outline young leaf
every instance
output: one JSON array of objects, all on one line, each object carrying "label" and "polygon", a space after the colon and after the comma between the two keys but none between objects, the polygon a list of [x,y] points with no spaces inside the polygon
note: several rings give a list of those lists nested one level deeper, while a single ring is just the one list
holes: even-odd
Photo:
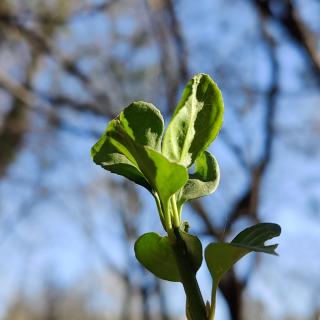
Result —
[{"label": "young leaf", "polygon": [[188,167],[192,164],[201,152],[205,150],[217,135],[222,125],[223,113],[223,102],[222,95],[218,87],[210,77],[209,75],[203,74],[198,74],[191,79],[184,90],[182,97],[177,106],[171,121],[165,133],[162,144],[162,153],[170,159]]},{"label": "young leaf", "polygon": [[176,163],[170,161],[160,153],[156,151],[149,148],[144,147],[143,150],[140,150],[138,158],[138,164],[144,174],[147,178],[149,182],[158,193],[163,203],[166,203],[172,195],[178,191],[186,182],[188,178],[188,176],[186,168]]},{"label": "young leaf", "polygon": [[265,245],[264,242],[280,235],[281,229],[279,225],[270,223],[262,223],[248,228],[241,232],[229,243],[210,243],[205,250],[205,258],[208,268],[213,279],[211,313],[214,313],[216,291],[219,283],[223,275],[238,261],[246,254],[253,251],[258,252],[263,252],[276,255],[275,250],[278,244],[270,245]]},{"label": "young leaf", "polygon": [[91,150],[91,154],[94,162],[100,165],[107,170],[125,177],[146,188],[151,191],[151,187],[142,173],[139,169],[135,157],[136,150],[135,146],[138,145],[148,146],[159,151],[160,147],[164,124],[162,116],[159,110],[150,103],[142,102],[134,102],[122,111],[118,117],[110,122],[105,132]]},{"label": "young leaf", "polygon": [[[135,254],[138,261],[153,274],[161,279],[175,282],[179,282],[181,281],[179,272],[175,257],[171,245],[167,236],[163,237],[156,233],[150,232],[139,237],[134,246]],[[202,246],[200,240],[194,236],[181,231],[180,233],[186,244],[188,252],[191,258],[195,272],[200,268],[202,261]]]},{"label": "young leaf", "polygon": [[281,228],[279,225],[271,223],[262,223],[255,225],[244,230],[237,235],[231,242],[232,245],[241,247],[249,249],[251,251],[268,253],[269,254],[278,255],[275,251],[278,245],[277,244],[271,245],[263,245],[266,241],[275,237],[279,236],[281,232]]},{"label": "young leaf", "polygon": [[281,229],[279,225],[271,223],[261,223],[248,228],[241,232],[229,243],[212,243],[208,245],[205,251],[205,258],[210,272],[215,282],[219,282],[221,276],[231,268],[233,264],[246,254],[252,251],[259,252],[263,252],[276,255],[275,250],[278,244],[272,245],[265,245],[264,242],[280,235]]},{"label": "young leaf", "polygon": [[189,174],[189,179],[183,188],[178,193],[178,208],[180,209],[185,202],[189,200],[195,199],[213,193],[216,189],[219,183],[220,178],[220,174],[219,167],[217,161],[214,156],[209,153],[208,151],[204,151],[195,161],[195,171],[193,174]]},{"label": "young leaf", "polygon": [[202,245],[201,241],[195,236],[191,234],[185,232],[181,230],[179,230],[181,237],[185,243],[187,248],[187,250],[191,258],[194,274],[198,271],[201,266],[203,258],[203,254]]},{"label": "young leaf", "polygon": [[163,203],[166,203],[171,196],[186,183],[188,177],[186,168],[165,158],[161,153],[157,151],[160,147],[160,142],[163,130],[163,120],[159,111],[152,104],[141,102],[135,102],[130,105],[120,113],[119,117],[110,122],[105,134],[106,138],[97,143],[102,146],[106,143],[110,143],[118,153],[124,155],[141,173],[153,190],[159,193],[159,197]]},{"label": "young leaf", "polygon": [[134,142],[140,145],[148,146],[153,149],[160,151],[162,135],[163,134],[164,124],[163,118],[159,110],[153,105],[142,101],[132,103],[121,112],[117,119],[119,124],[126,133],[131,137]]},{"label": "young leaf", "polygon": [[137,102],[128,106],[125,110],[120,113],[119,117],[110,122],[105,133],[93,148],[92,153],[95,161],[109,170],[112,169],[150,190],[152,189],[159,193],[160,198],[165,204],[172,194],[173,194],[184,185],[188,177],[186,168],[176,163],[171,162],[155,149],[160,149],[160,142],[163,130],[163,122],[161,114],[155,107],[150,104],[142,102]]},{"label": "young leaf", "polygon": [[180,189],[186,182],[188,178],[187,169],[179,164],[170,161],[160,153],[155,150],[148,147],[137,144],[119,126],[113,127],[110,126],[108,133],[111,143],[133,163],[141,172],[153,189],[157,192],[164,207],[167,207],[170,196]]},{"label": "young leaf", "polygon": [[156,276],[161,279],[176,282],[180,282],[180,277],[178,269],[173,252],[169,243],[168,237],[161,237],[159,234],[152,232],[145,234],[138,238],[135,244],[134,248],[136,257],[139,262],[148,270]]},{"label": "young leaf", "polygon": [[106,135],[111,138],[110,141],[120,153],[125,155],[132,163],[136,164],[135,155],[136,150],[134,150],[136,145],[143,146],[147,146],[155,150],[160,150],[161,139],[163,132],[164,124],[162,116],[160,112],[156,107],[149,103],[139,101],[131,104],[122,111],[117,118],[113,119],[109,124],[106,130]]},{"label": "young leaf", "polygon": [[91,152],[92,157],[94,162],[110,172],[123,176],[136,183],[144,187],[150,191],[152,190],[150,185],[139,170],[139,169],[132,164],[123,154],[119,153],[111,143],[109,139],[106,134],[103,134],[96,144],[92,147]]}]

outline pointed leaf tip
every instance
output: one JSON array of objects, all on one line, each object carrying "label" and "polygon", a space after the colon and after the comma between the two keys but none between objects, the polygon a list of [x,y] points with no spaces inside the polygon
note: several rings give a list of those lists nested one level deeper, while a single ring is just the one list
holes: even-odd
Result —
[{"label": "pointed leaf tip", "polygon": [[195,162],[195,171],[193,174],[189,174],[189,179],[182,189],[178,192],[177,197],[179,210],[183,204],[187,201],[205,196],[210,194],[214,192],[218,186],[220,179],[220,173],[218,163],[214,156],[207,151],[205,151],[199,155]]},{"label": "pointed leaf tip", "polygon": [[265,245],[266,241],[271,239],[280,235],[281,231],[281,227],[279,225],[272,223],[261,223],[248,228],[239,233],[230,243],[212,243],[207,246],[205,250],[205,259],[209,270],[213,280],[212,293],[212,308],[214,308],[215,293],[218,287],[218,285],[223,275],[238,261],[247,254],[254,251],[257,252],[262,252],[270,254],[277,255],[275,251],[278,245],[277,244],[269,245]]},{"label": "pointed leaf tip", "polygon": [[277,255],[275,251],[278,245],[277,244],[271,245],[265,245],[265,242],[272,239],[272,238],[277,237],[281,234],[281,228],[278,224],[270,223],[261,223],[256,225],[255,225],[248,228],[239,233],[231,242],[231,244],[247,248],[252,251],[261,252]]},{"label": "pointed leaf tip", "polygon": [[216,137],[222,125],[224,108],[222,96],[221,92],[216,84],[208,74],[197,74],[189,81],[184,90],[181,99],[178,104],[164,136],[162,146],[162,151],[168,158],[181,164],[187,167],[191,166],[201,152],[207,148]]}]

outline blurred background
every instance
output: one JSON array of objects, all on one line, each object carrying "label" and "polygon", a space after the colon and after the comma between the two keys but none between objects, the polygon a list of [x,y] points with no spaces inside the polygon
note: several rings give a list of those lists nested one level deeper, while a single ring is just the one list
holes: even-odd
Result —
[{"label": "blurred background", "polygon": [[[209,73],[222,89],[225,103],[225,119],[222,131],[210,148],[220,162],[221,182],[216,194],[192,203],[185,209],[184,216],[191,223],[191,231],[199,235],[204,242],[228,240],[243,228],[258,222],[274,222],[282,225],[282,234],[279,240],[279,257],[250,254],[223,279],[218,298],[217,320],[320,320],[320,2],[316,0],[70,0],[0,0],[0,320],[83,320],[118,319],[167,320],[184,319],[184,294],[181,285],[157,280],[142,268],[134,258],[133,243],[139,235],[148,231],[162,231],[151,196],[141,188],[94,165],[90,158],[90,148],[103,131],[108,121],[133,100],[144,100],[154,103],[168,119],[174,109],[185,83],[197,72]],[[198,275],[205,298],[210,298],[210,277],[204,264]]]}]

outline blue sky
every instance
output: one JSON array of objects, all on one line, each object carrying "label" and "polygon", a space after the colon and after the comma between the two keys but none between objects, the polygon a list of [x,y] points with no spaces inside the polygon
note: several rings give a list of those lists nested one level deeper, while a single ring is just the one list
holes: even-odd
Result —
[{"label": "blue sky", "polygon": [[[83,226],[90,220],[96,237],[103,246],[109,257],[121,270],[133,259],[132,243],[127,248],[117,211],[124,200],[117,189],[116,196],[111,182],[112,176],[93,164],[88,153],[96,138],[65,131],[54,132],[50,135],[41,135],[48,129],[40,117],[34,116],[34,129],[28,134],[24,149],[11,167],[7,178],[0,183],[0,225],[4,231],[0,237],[0,296],[2,313],[13,295],[21,290],[30,295],[41,291],[44,278],[48,272],[63,286],[72,286],[90,275],[98,293],[95,298],[98,302],[107,295],[100,284],[102,278],[107,282],[101,259],[85,235]],[[261,256],[257,267],[250,278],[246,293],[250,298],[263,303],[269,312],[268,319],[283,319],[288,313],[307,316],[320,306],[320,233],[320,112],[320,89],[305,77],[309,69],[302,55],[277,26],[270,24],[269,28],[277,42],[276,56],[280,65],[280,92],[278,96],[274,127],[276,136],[272,152],[272,160],[263,181],[259,215],[262,220],[279,223],[282,227],[279,250],[280,257]],[[266,106],[262,93],[250,98],[241,93],[242,87],[253,87],[258,93],[266,90],[270,81],[270,66],[261,37],[256,14],[247,1],[203,1],[200,7],[190,0],[177,3],[177,10],[187,48],[191,73],[206,72],[212,75],[222,89],[225,105],[224,130],[243,151],[247,161],[252,165],[261,157],[264,135],[262,124]],[[130,71],[149,67],[151,82],[147,79],[142,84],[134,83],[133,87],[147,88],[141,97],[163,108],[163,101],[156,85],[159,81],[158,53],[154,43],[149,43],[133,54],[127,39],[138,26],[137,15],[138,9],[129,7],[112,19],[104,15],[81,16],[74,20],[53,39],[63,54],[74,55],[84,47],[93,47],[95,52],[81,59],[80,67],[84,70],[91,70],[95,82],[107,83],[116,101],[122,91],[100,71],[102,59],[119,56]],[[226,223],[226,213],[231,204],[245,189],[250,180],[248,175],[228,146],[219,137],[211,148],[219,161],[221,172],[221,183],[217,192],[203,201],[212,215],[213,221],[222,226]],[[34,85],[41,90],[56,90],[84,101],[90,98],[87,88],[61,73],[54,61],[47,59],[42,61]],[[139,219],[142,231],[161,231],[152,199],[147,192],[139,189],[142,212]],[[65,110],[62,119],[76,128],[86,128],[102,132],[108,120]],[[174,310],[181,313],[184,307],[181,303],[182,289],[172,284],[165,284]],[[18,75],[21,70],[17,52],[6,67],[7,55],[2,52],[0,63],[9,74]],[[126,96],[118,99],[120,108],[139,94],[125,83]],[[198,275],[205,294],[209,298],[208,273],[204,266]],[[225,303],[219,294],[217,320],[227,319]],[[245,274],[252,258],[248,257],[237,267],[238,274]],[[305,10],[301,13],[314,21],[314,10]],[[186,214],[194,223],[194,230],[200,229],[188,208]],[[115,29],[120,36],[115,45],[110,32]],[[249,223],[243,219],[235,227],[235,232]],[[224,74],[218,71],[227,66],[231,71]],[[27,218],[19,218],[24,209],[28,214]],[[311,26],[318,30],[317,25],[311,22]],[[6,96],[0,95],[3,102]]]}]

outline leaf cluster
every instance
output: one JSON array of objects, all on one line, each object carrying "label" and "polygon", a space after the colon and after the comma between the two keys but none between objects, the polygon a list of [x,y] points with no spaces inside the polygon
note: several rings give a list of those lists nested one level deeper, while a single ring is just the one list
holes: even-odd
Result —
[{"label": "leaf cluster", "polygon": [[[172,226],[179,226],[181,221],[181,214],[182,206],[186,201],[204,196],[214,192],[219,182],[220,177],[218,164],[213,155],[205,151],[217,135],[222,125],[223,113],[223,102],[220,90],[210,77],[205,74],[198,74],[191,79],[183,92],[182,97],[167,128],[164,133],[164,120],[159,110],[152,104],[141,101],[132,103],[122,111],[118,117],[109,123],[104,133],[91,150],[91,154],[95,163],[112,172],[121,175],[146,188],[156,199],[161,220],[165,230],[169,230]],[[189,169],[195,163],[195,170],[192,174]],[[174,203],[169,201],[175,196]]]},{"label": "leaf cluster", "polygon": [[280,235],[281,229],[277,224],[264,223],[248,228],[241,232],[229,243],[210,243],[205,250],[205,260],[213,280],[211,304],[207,310],[195,277],[203,261],[203,253],[201,241],[194,235],[190,234],[181,220],[183,205],[188,201],[214,193],[219,183],[220,177],[219,167],[216,159],[207,149],[217,136],[222,125],[224,108],[221,92],[215,82],[207,74],[197,74],[187,84],[170,122],[165,130],[163,116],[154,105],[142,101],[134,102],[124,109],[117,118],[111,120],[102,136],[92,148],[91,153],[94,162],[111,172],[125,177],[148,190],[155,200],[161,222],[168,235],[162,236],[152,231],[143,235],[135,242],[135,253],[138,260],[147,269],[160,279],[183,283],[187,299],[187,317],[193,320],[214,319],[216,291],[222,276],[241,258],[252,251],[275,254],[276,245],[265,245],[266,241]]}]

